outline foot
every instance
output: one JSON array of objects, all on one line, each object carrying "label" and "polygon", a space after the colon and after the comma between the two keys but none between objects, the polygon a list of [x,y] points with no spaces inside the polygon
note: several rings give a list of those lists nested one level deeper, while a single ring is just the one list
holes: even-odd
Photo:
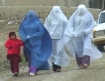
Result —
[{"label": "foot", "polygon": [[57,69],[57,72],[61,72],[61,69]]},{"label": "foot", "polygon": [[30,76],[34,76],[35,74],[31,72],[30,71]]},{"label": "foot", "polygon": [[80,66],[79,69],[84,69],[88,67],[88,65],[86,64],[84,64]]},{"label": "foot", "polygon": [[83,65],[85,69],[86,68],[89,66],[86,64]]},{"label": "foot", "polygon": [[18,72],[15,72],[13,76],[17,76],[16,77],[18,76]]},{"label": "foot", "polygon": [[78,67],[80,68],[78,69],[84,69],[84,66],[82,65]]},{"label": "foot", "polygon": [[54,71],[55,72],[61,72],[61,69],[56,69],[58,70]]}]

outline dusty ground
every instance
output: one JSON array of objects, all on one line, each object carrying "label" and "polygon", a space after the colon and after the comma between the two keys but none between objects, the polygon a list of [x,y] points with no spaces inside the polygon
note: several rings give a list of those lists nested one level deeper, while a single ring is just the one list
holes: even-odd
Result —
[{"label": "dusty ground", "polygon": [[[62,72],[58,73],[53,73],[51,69],[47,71],[39,71],[38,75],[33,76],[29,76],[27,64],[25,63],[19,64],[21,65],[20,69],[20,73],[18,77],[13,77],[12,74],[9,69],[8,62],[7,63],[7,64],[1,67],[5,67],[4,68],[1,69],[5,71],[0,72],[0,79],[1,79],[0,81],[105,81],[105,58],[104,60],[105,56],[105,55],[103,57],[103,58],[93,61],[91,63],[90,67],[89,67],[86,69],[81,70],[79,69],[78,68],[76,64],[75,60],[73,57],[71,60],[70,66],[65,68],[62,68]],[[104,54],[105,54],[105,53],[102,53]],[[8,66],[6,67],[4,66]]]},{"label": "dusty ground", "polygon": [[17,33],[18,29],[18,26],[14,27],[15,26],[0,26],[0,81],[105,81],[105,55],[104,55],[105,53],[103,53],[103,57],[101,59],[97,59],[97,60],[91,62],[90,67],[86,68],[88,69],[79,70],[74,58],[71,58],[70,65],[69,67],[63,68],[62,67],[62,72],[58,73],[53,73],[52,69],[51,69],[47,71],[40,71],[39,70],[38,75],[33,76],[29,76],[28,70],[27,63],[21,63],[20,66],[20,73],[18,77],[13,77],[11,72],[10,71],[8,59],[7,61],[5,57],[6,56],[6,52],[4,47],[4,43],[8,36],[8,34],[7,36],[8,32],[12,31],[16,31]]}]

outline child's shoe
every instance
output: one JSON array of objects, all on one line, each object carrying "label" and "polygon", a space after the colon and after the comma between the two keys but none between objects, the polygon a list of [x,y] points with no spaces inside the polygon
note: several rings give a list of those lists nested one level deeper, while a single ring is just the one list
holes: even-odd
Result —
[{"label": "child's shoe", "polygon": [[17,78],[18,74],[17,71],[16,73],[15,71],[14,76],[16,76]]}]

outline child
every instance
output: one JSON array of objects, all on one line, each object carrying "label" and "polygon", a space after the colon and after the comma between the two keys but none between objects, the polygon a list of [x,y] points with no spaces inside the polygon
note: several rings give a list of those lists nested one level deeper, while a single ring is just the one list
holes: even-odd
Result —
[{"label": "child", "polygon": [[7,58],[10,62],[10,64],[11,70],[14,75],[14,76],[18,76],[19,70],[19,63],[21,62],[20,51],[20,46],[23,46],[23,42],[21,40],[17,39],[16,34],[15,32],[10,32],[9,35],[9,39],[6,41],[5,46],[7,49]]}]

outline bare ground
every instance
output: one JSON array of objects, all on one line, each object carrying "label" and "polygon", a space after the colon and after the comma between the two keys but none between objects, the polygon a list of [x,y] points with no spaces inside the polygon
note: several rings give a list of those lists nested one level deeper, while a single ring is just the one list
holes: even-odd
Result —
[{"label": "bare ground", "polygon": [[0,72],[0,79],[1,79],[0,81],[105,81],[105,75],[104,77],[105,73],[105,56],[104,54],[103,58],[95,60],[96,61],[91,61],[91,63],[90,67],[89,67],[86,69],[78,69],[77,65],[74,58],[71,58],[71,62],[69,67],[63,68],[62,67],[62,72],[58,73],[55,73],[51,70],[53,69],[51,69],[47,71],[40,71],[39,70],[38,75],[33,76],[29,76],[27,64],[28,63],[20,64],[20,72],[18,77],[13,77],[11,71],[10,73],[9,65],[8,61],[7,64],[1,67],[5,67],[1,69],[4,70]]},{"label": "bare ground", "polygon": [[20,66],[20,72],[18,77],[13,77],[11,72],[10,71],[8,59],[7,61],[5,57],[6,56],[6,52],[4,47],[4,43],[8,36],[8,32],[12,31],[16,31],[17,33],[18,27],[19,26],[13,27],[15,26],[3,26],[1,27],[0,28],[0,36],[1,34],[0,39],[1,39],[0,42],[0,81],[105,81],[105,58],[104,60],[105,56],[105,53],[103,53],[103,57],[100,59],[96,59],[98,60],[91,61],[90,67],[89,67],[86,69],[78,69],[78,67],[76,63],[75,58],[71,58],[70,65],[69,67],[63,68],[62,67],[62,71],[59,73],[55,73],[51,70],[53,69],[51,69],[47,71],[40,71],[39,70],[38,75],[33,76],[29,76],[27,63],[21,63]]}]

